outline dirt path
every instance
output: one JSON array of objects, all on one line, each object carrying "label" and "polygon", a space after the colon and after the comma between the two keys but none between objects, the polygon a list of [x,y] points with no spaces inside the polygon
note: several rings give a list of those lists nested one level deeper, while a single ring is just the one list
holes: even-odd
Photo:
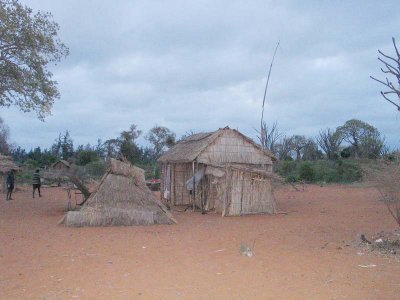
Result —
[{"label": "dirt path", "polygon": [[[239,299],[397,299],[400,292],[400,264],[393,259],[366,253],[358,256],[358,250],[351,246],[360,233],[371,234],[381,230],[391,230],[396,228],[384,206],[375,200],[377,194],[371,189],[336,186],[324,187],[310,186],[306,192],[283,190],[277,191],[277,197],[282,210],[287,211],[289,215],[232,217],[224,218],[214,214],[202,215],[198,213],[173,213],[180,224],[168,226],[113,228],[68,228],[57,226],[67,202],[65,193],[58,188],[44,189],[44,197],[32,199],[29,191],[16,193],[14,201],[6,202],[3,195],[0,202],[0,299]],[[254,245],[255,256],[250,258],[241,256],[239,249],[242,242]],[[376,265],[376,267],[364,268],[359,265]]]}]

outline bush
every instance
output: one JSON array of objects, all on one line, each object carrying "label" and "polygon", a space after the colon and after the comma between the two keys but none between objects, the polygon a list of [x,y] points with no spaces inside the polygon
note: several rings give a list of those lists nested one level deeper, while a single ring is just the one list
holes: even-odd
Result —
[{"label": "bush", "polygon": [[310,162],[305,162],[300,166],[299,173],[299,177],[300,179],[305,181],[306,182],[313,182],[315,177],[315,172],[313,166]]},{"label": "bush", "polygon": [[294,183],[299,181],[300,180],[298,176],[293,174],[290,174],[292,175],[287,175],[289,176],[285,177],[285,181],[288,182]]},{"label": "bush", "polygon": [[97,152],[92,150],[81,150],[77,155],[76,159],[76,163],[79,165],[84,166],[90,163],[95,162],[98,160]]},{"label": "bush", "polygon": [[286,182],[295,182],[303,180],[310,183],[324,182],[329,183],[351,183],[362,179],[362,164],[369,163],[372,161],[368,161],[338,160],[335,161],[323,160],[317,161],[308,161],[304,162],[286,161],[281,162],[275,166],[275,170],[277,173],[285,178]]},{"label": "bush", "polygon": [[282,176],[287,176],[294,173],[295,172],[297,167],[297,163],[294,161],[281,161],[278,167],[278,173]]},{"label": "bush", "polygon": [[341,153],[340,154],[342,158],[349,158],[351,155],[351,148],[349,147],[345,148],[341,151]]},{"label": "bush", "polygon": [[354,162],[350,161],[340,161],[340,165],[339,163],[337,169],[338,176],[341,180],[338,182],[349,183],[357,181],[358,181],[362,179],[362,171],[361,167],[359,163],[358,164]]}]

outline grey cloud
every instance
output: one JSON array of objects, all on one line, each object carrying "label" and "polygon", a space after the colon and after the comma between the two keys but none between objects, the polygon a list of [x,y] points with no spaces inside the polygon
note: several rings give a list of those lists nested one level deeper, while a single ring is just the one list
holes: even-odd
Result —
[{"label": "grey cloud", "polygon": [[228,125],[241,130],[252,137],[256,136],[254,128],[259,125],[261,103],[266,77],[266,73],[277,39],[282,40],[274,67],[267,97],[266,118],[268,122],[278,121],[280,128],[288,134],[305,134],[314,137],[321,128],[338,126],[351,118],[360,118],[379,128],[393,146],[398,145],[399,120],[393,108],[381,100],[379,94],[381,87],[370,80],[369,74],[380,75],[376,49],[392,52],[390,39],[400,24],[395,0],[378,4],[364,1],[353,1],[344,3],[313,1],[195,1],[112,1],[79,1],[75,0],[60,2],[47,0],[25,1],[27,6],[52,12],[56,21],[60,23],[62,40],[70,47],[71,55],[53,69],[63,97],[54,105],[52,116],[43,123],[36,120],[34,114],[24,114],[14,109],[2,111],[2,115],[10,126],[13,140],[26,147],[37,145],[48,147],[60,131],[69,129],[76,143],[95,142],[98,137],[104,139],[113,137],[134,122],[145,132],[157,123],[169,127],[180,135],[190,130],[205,131]]}]

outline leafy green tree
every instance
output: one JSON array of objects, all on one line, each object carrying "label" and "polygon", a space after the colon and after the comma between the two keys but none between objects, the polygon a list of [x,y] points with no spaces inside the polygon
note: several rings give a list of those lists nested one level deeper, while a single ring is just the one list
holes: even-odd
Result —
[{"label": "leafy green tree", "polygon": [[40,147],[37,147],[32,150],[31,150],[27,153],[26,162],[29,164],[33,166],[49,166],[53,163],[59,158],[52,153],[53,152],[46,149],[42,151]]},{"label": "leafy green tree", "polygon": [[141,156],[141,152],[139,147],[136,142],[136,139],[140,136],[142,132],[138,130],[137,125],[133,124],[132,124],[129,129],[130,130],[122,131],[118,140],[119,144],[119,150],[120,154],[124,155],[131,163],[136,163],[140,160]]},{"label": "leafy green tree", "polygon": [[62,142],[61,140],[62,136],[60,132],[59,135],[57,139],[56,139],[51,147],[52,154],[59,158],[61,158],[61,146]]},{"label": "leafy green tree", "polygon": [[72,138],[71,138],[68,130],[65,130],[67,131],[63,134],[60,133],[58,137],[54,142],[51,148],[52,150],[53,155],[61,159],[67,160],[73,156],[74,154],[73,142]]},{"label": "leafy green tree", "polygon": [[61,149],[61,155],[62,159],[67,160],[74,155],[74,151],[73,142],[72,138],[71,138],[68,130],[67,130],[62,138]]},{"label": "leafy green tree", "polygon": [[105,150],[105,157],[108,159],[112,158],[116,158],[118,156],[120,149],[120,140],[118,139],[109,139],[105,141],[103,145]]},{"label": "leafy green tree", "polygon": [[97,153],[95,150],[85,149],[82,150],[76,153],[76,164],[83,166],[96,161],[99,160]]},{"label": "leafy green tree", "polygon": [[360,120],[352,119],[345,122],[345,124],[337,128],[337,132],[343,139],[345,141],[350,144],[354,152],[355,158],[375,156],[375,154],[381,150],[384,144],[384,140],[381,136],[379,132],[376,128],[369,124]]},{"label": "leafy green tree", "polygon": [[31,9],[21,4],[16,0],[0,0],[0,106],[4,106],[17,105],[23,112],[35,111],[39,119],[43,120],[46,115],[50,114],[55,99],[59,98],[59,92],[57,88],[57,82],[51,79],[53,76],[48,67],[50,63],[56,63],[68,55],[69,51],[67,47],[61,42],[58,36],[59,27],[57,23],[53,21],[51,13],[38,11],[35,15]]},{"label": "leafy green tree", "polygon": [[383,155],[386,148],[385,141],[384,137],[381,137],[380,133],[378,131],[373,134],[365,138],[361,146],[361,151],[364,157],[366,157],[372,159],[376,159],[382,156]]},{"label": "leafy green tree", "polygon": [[151,143],[153,147],[154,155],[155,155],[157,159],[165,150],[165,149],[170,147],[174,145],[176,136],[172,131],[165,127],[156,125],[149,131],[145,138]]},{"label": "leafy green tree", "polygon": [[106,151],[105,146],[102,141],[101,139],[97,139],[97,143],[95,147],[94,146],[94,151],[96,151],[97,156],[102,159],[104,159],[106,154]]},{"label": "leafy green tree", "polygon": [[27,159],[27,155],[26,150],[19,146],[18,146],[10,152],[15,162],[22,163]]},{"label": "leafy green tree", "polygon": [[2,118],[0,116],[0,153],[3,154],[7,155],[10,153],[11,147],[11,146],[9,142],[9,128],[4,122]]}]

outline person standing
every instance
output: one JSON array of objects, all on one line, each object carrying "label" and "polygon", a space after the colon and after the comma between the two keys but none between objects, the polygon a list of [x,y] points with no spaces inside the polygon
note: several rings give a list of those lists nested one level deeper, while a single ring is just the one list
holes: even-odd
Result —
[{"label": "person standing", "polygon": [[33,193],[33,198],[35,198],[35,190],[38,189],[39,197],[41,197],[40,186],[41,188],[41,178],[39,172],[39,167],[35,172],[32,177]]},{"label": "person standing", "polygon": [[7,185],[7,195],[6,200],[14,200],[11,198],[14,187],[14,180],[15,182],[14,174],[13,170],[10,170],[7,175],[6,183]]}]

